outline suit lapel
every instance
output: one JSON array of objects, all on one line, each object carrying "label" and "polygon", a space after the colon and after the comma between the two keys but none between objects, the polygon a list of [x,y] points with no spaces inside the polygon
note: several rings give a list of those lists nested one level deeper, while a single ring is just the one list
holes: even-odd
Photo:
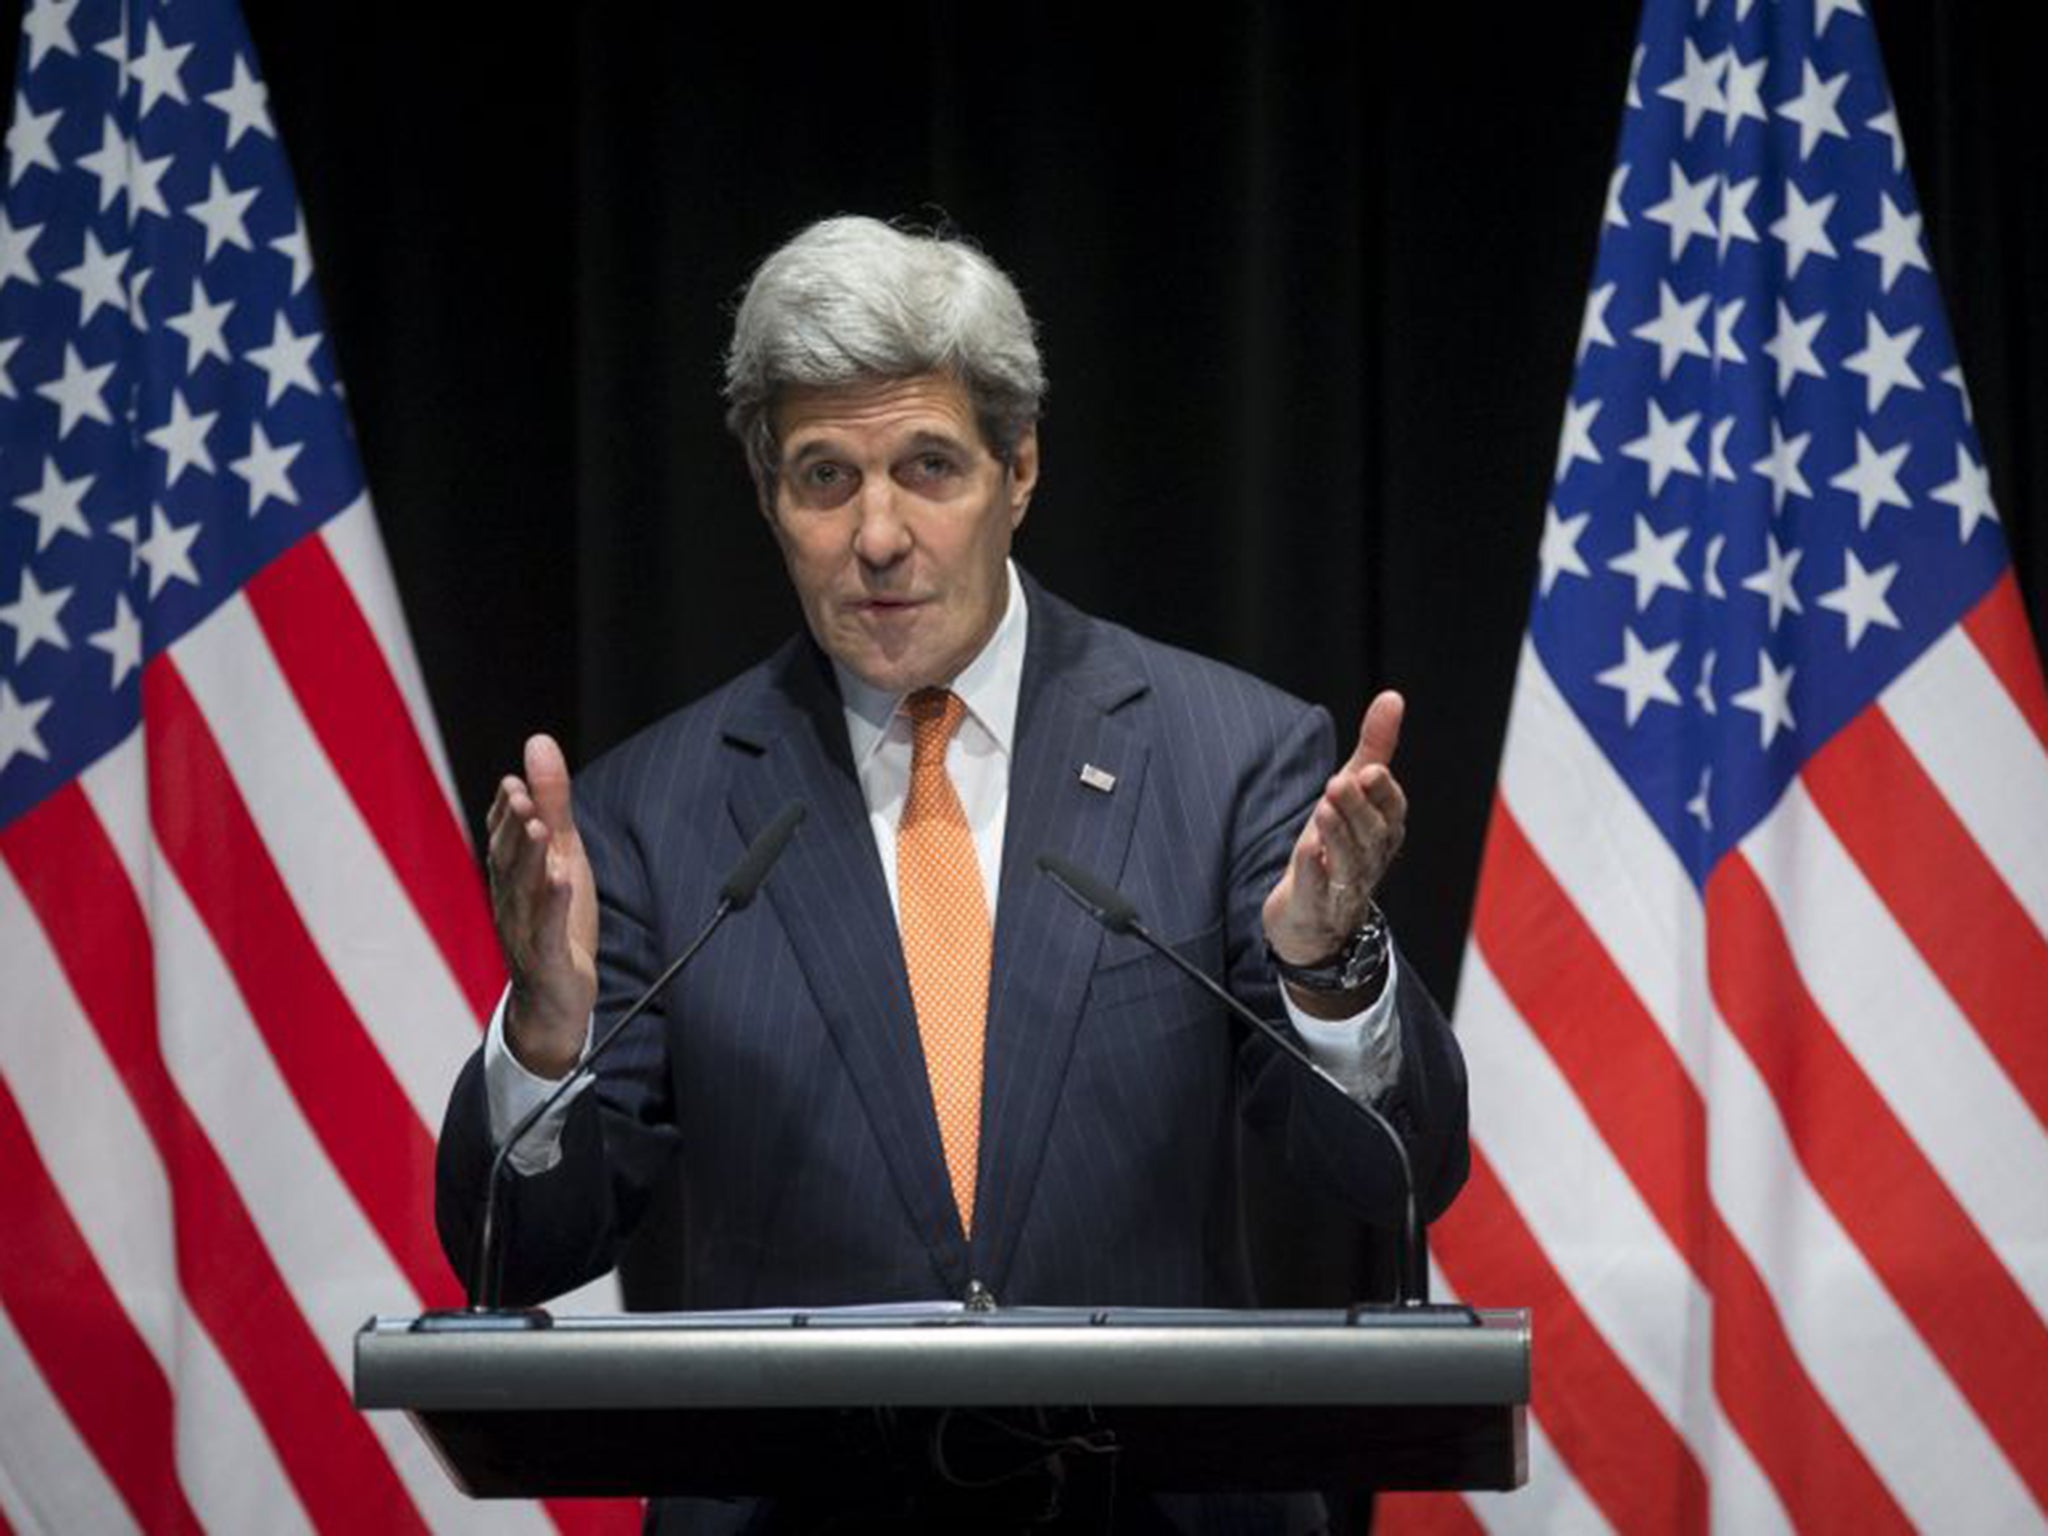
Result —
[{"label": "suit lapel", "polygon": [[1102,934],[1035,866],[1040,853],[1053,852],[1113,882],[1123,873],[1144,781],[1148,750],[1144,737],[1116,710],[1146,690],[1145,678],[1111,641],[1109,632],[1033,585],[1029,590],[1030,628],[1014,741],[991,984],[973,1256],[973,1271],[1001,1296],[1045,1151]]},{"label": "suit lapel", "polygon": [[821,655],[801,640],[783,652],[760,695],[726,725],[726,740],[745,755],[733,776],[729,802],[742,839],[750,839],[786,802],[803,799],[809,812],[763,896],[777,914],[878,1139],[899,1199],[929,1251],[944,1295],[963,1295],[968,1279],[966,1247],[946,1172],[896,926],[846,736],[841,705]]}]

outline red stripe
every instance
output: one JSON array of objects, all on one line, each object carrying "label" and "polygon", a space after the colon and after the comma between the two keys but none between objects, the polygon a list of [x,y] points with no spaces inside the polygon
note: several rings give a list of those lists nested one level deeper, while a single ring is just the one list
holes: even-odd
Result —
[{"label": "red stripe", "polygon": [[1713,1370],[1723,1409],[1798,1524],[1825,1525],[1835,1511],[1854,1511],[1870,1528],[1906,1528],[1905,1517],[1823,1401],[1800,1362],[1761,1276],[1711,1204],[1704,1162],[1705,1105],[1678,1057],[1597,936],[1536,854],[1505,805],[1498,800],[1473,925],[1480,947],[1507,996],[1571,1081],[1590,1120],[1714,1303]]},{"label": "red stripe", "polygon": [[1593,931],[1538,857],[1503,800],[1497,799],[1473,919],[1473,933],[1502,988],[1571,1083],[1604,1141],[1612,1148],[1668,1237],[1695,1273],[1705,1280],[1708,1213],[1705,1107],[1679,1058]]},{"label": "red stripe", "polygon": [[52,1393],[139,1525],[146,1530],[200,1530],[200,1524],[179,1483],[174,1459],[173,1402],[169,1383],[117,1299],[47,1171],[10,1090],[0,1081],[0,1225],[7,1235],[11,1261],[0,1265],[0,1299]]},{"label": "red stripe", "polygon": [[[61,967],[157,1147],[171,1183],[180,1288],[249,1400],[288,1476],[317,1526],[339,1532],[421,1529],[408,1495],[301,1314],[242,1203],[226,1168],[170,1078],[158,1040],[150,930],[126,871],[75,781],[0,832],[0,851],[39,920]],[[145,669],[146,678],[167,665],[160,657]]]},{"label": "red stripe", "polygon": [[246,585],[245,594],[290,687],[335,773],[354,801],[479,1020],[488,1017],[504,984],[504,972],[474,860],[382,650],[323,539],[304,539],[278,558]]},{"label": "red stripe", "polygon": [[2040,1502],[2048,1496],[2048,1329],[1808,993],[1769,897],[1746,858],[1738,852],[1725,858],[1707,883],[1710,979],[1722,1013],[1770,1088],[1807,1175]]},{"label": "red stripe", "polygon": [[1893,725],[1878,711],[1868,709],[1850,721],[1801,771],[1814,802],[1866,879],[2041,1121],[2048,1125],[2048,1027],[2044,1027],[2043,999],[2048,999],[2048,944]]},{"label": "red stripe", "polygon": [[1715,1393],[1726,1415],[1773,1486],[1798,1530],[1912,1531],[1911,1522],[1804,1371],[1761,1274],[1716,1211],[1712,1221],[1709,1273],[1715,1304],[1712,1344]]},{"label": "red stripe", "polygon": [[547,1501],[544,1507],[563,1536],[633,1536],[643,1528],[645,1507],[642,1501],[631,1499],[555,1499]]},{"label": "red stripe", "polygon": [[1485,1529],[1463,1497],[1449,1493],[1381,1493],[1375,1497],[1371,1529],[1373,1536],[1485,1536]]},{"label": "red stripe", "polygon": [[[324,540],[307,539],[294,546],[245,586],[245,595],[300,709],[479,1020],[489,1013],[504,985],[504,973],[472,854],[448,806],[426,750],[381,648]],[[642,1525],[643,1505],[633,1500],[554,1500],[545,1507],[564,1536],[628,1536]]]},{"label": "red stripe", "polygon": [[267,849],[202,714],[167,654],[144,672],[152,817],[159,844],[230,969],[251,1016],[315,1136],[413,1287],[429,1306],[456,1304],[460,1293],[432,1234],[433,1144],[427,1131],[328,969],[269,857]]},{"label": "red stripe", "polygon": [[1622,1530],[1697,1531],[1706,1527],[1706,1476],[1688,1448],[1588,1317],[1527,1226],[1480,1148],[1474,1146],[1469,1181],[1452,1209],[1431,1230],[1431,1251],[1456,1292],[1470,1304],[1527,1306],[1537,1324],[1531,1409],[1585,1491],[1612,1523]]},{"label": "red stripe", "polygon": [[2028,722],[2044,749],[2048,751],[2048,688],[2044,688],[2041,664],[2013,573],[2009,568],[1964,621],[1963,627]]}]

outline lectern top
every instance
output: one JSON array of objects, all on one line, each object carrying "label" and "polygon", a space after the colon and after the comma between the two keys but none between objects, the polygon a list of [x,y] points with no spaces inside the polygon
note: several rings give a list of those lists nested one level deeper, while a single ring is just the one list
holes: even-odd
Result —
[{"label": "lectern top", "polygon": [[357,1337],[356,1400],[360,1407],[416,1410],[640,1408],[681,1404],[704,1407],[1127,1405],[1522,1404],[1529,1398],[1530,1331],[1526,1311],[1485,1311],[1461,1315],[1385,1313],[1016,1309],[974,1314],[942,1305],[800,1312],[649,1314],[558,1319],[550,1328],[506,1334],[417,1332],[409,1319],[374,1318]]}]

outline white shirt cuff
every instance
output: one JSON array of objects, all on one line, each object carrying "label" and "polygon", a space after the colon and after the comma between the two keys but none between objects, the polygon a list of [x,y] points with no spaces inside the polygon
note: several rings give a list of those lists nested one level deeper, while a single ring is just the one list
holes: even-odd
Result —
[{"label": "white shirt cuff", "polygon": [[1313,1018],[1298,1008],[1283,983],[1281,993],[1288,1017],[1309,1055],[1357,1101],[1370,1104],[1384,1095],[1397,1081],[1402,1064],[1401,1033],[1395,1005],[1399,960],[1390,946],[1386,973],[1378,997],[1363,1012],[1338,1021]]},{"label": "white shirt cuff", "polygon": [[[509,997],[509,987],[499,1000],[485,1036],[483,1066],[493,1147],[498,1149],[521,1120],[560,1086],[561,1079],[549,1079],[532,1073],[518,1061],[503,1038],[504,1020]],[[561,1159],[560,1139],[570,1106],[596,1079],[584,1078],[529,1130],[507,1161],[522,1176],[549,1172]],[[587,1028],[579,1065],[590,1049],[590,1034]]]}]

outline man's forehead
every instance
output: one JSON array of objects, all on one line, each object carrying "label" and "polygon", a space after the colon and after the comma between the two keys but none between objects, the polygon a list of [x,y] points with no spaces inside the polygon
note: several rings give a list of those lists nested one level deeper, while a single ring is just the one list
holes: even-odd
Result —
[{"label": "man's forehead", "polygon": [[873,380],[828,387],[796,386],[785,389],[777,399],[774,413],[775,431],[785,453],[792,453],[842,437],[905,439],[923,438],[986,447],[970,397],[958,379],[946,373],[928,373],[901,378]]}]

